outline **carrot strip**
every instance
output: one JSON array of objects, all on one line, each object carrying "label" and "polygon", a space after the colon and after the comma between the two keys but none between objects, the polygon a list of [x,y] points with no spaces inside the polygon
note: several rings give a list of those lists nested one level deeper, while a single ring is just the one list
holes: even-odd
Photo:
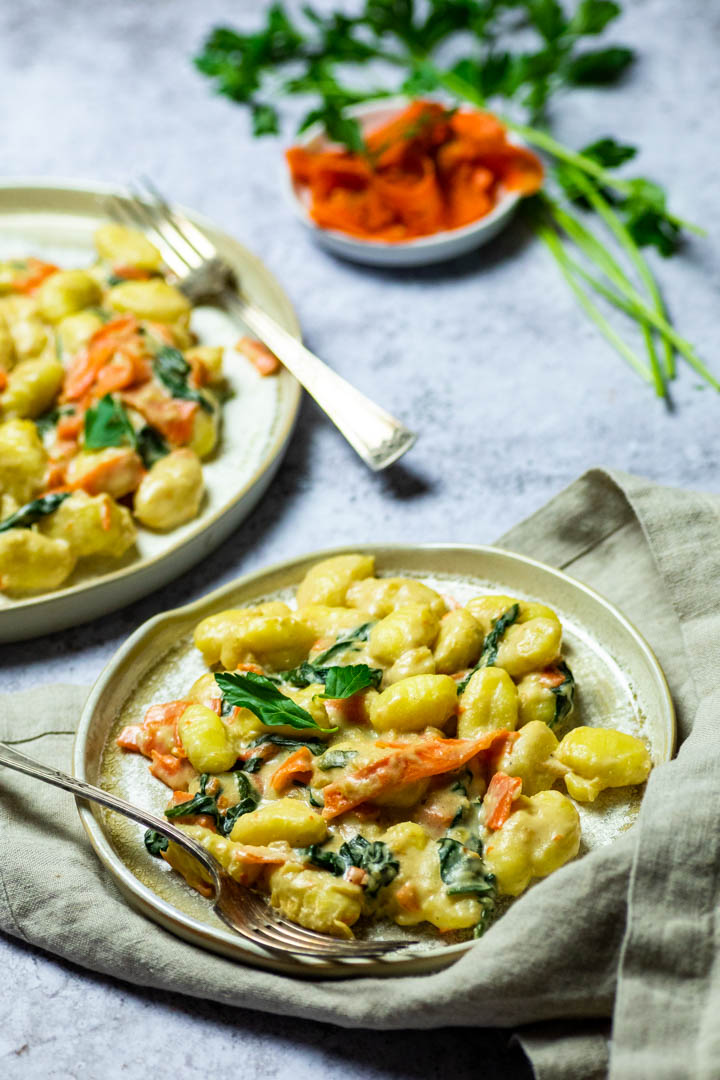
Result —
[{"label": "carrot strip", "polygon": [[513,801],[521,794],[522,786],[522,780],[518,777],[513,777],[501,772],[496,772],[492,777],[483,801],[485,809],[485,823],[488,828],[495,830],[501,828],[511,814]]},{"label": "carrot strip", "polygon": [[473,739],[447,739],[429,738],[410,743],[391,743],[389,753],[350,772],[324,789],[325,805],[322,816],[331,819],[375,797],[388,788],[403,786],[418,780],[458,769],[481,752],[490,749],[497,739],[504,738],[507,732],[503,730],[488,733]]},{"label": "carrot strip", "polygon": [[60,417],[56,426],[56,435],[59,440],[76,440],[83,429],[84,425],[84,414],[81,410],[74,413],[75,414]]},{"label": "carrot strip", "polygon": [[12,286],[14,291],[26,294],[32,294],[42,283],[49,276],[59,271],[59,267],[32,257],[27,259],[28,266],[26,272],[14,279]]},{"label": "carrot strip", "polygon": [[312,777],[313,770],[312,761],[312,755],[308,747],[303,746],[289,755],[287,759],[274,771],[270,779],[270,785],[280,795],[289,788],[296,779],[307,783]]},{"label": "carrot strip", "polygon": [[280,360],[261,342],[244,335],[237,343],[235,348],[247,358],[253,365],[261,376],[267,376],[276,373],[280,368]]}]

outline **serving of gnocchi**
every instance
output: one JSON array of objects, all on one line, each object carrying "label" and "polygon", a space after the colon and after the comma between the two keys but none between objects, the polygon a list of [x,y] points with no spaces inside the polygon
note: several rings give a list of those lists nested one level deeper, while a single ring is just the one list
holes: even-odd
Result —
[{"label": "serving of gnocchi", "polygon": [[108,223],[95,230],[96,261],[86,269],[64,269],[33,257],[0,263],[0,591],[13,596],[56,589],[69,579],[79,561],[94,557],[116,560],[134,547],[138,524],[157,533],[173,530],[196,517],[204,497],[202,460],[213,454],[218,442],[222,400],[225,393],[222,347],[198,344],[190,328],[191,303],[165,276],[159,252],[142,233]]},{"label": "serving of gnocchi", "polygon": [[[544,604],[501,594],[474,595],[462,603],[413,577],[376,576],[374,557],[360,553],[336,555],[310,567],[291,602],[274,600],[212,613],[195,625],[194,644],[206,670],[174,700],[157,700],[116,736],[120,750],[148,757],[152,775],[172,792],[164,814],[202,844],[239,881],[259,891],[290,920],[345,939],[379,921],[420,928],[448,941],[480,936],[507,902],[578,855],[581,843],[581,813],[607,789],[632,789],[646,781],[653,763],[645,740],[625,731],[574,723],[576,683],[563,652],[563,629],[555,612]],[[211,891],[200,864],[156,832],[147,832],[144,845],[205,896]]]}]

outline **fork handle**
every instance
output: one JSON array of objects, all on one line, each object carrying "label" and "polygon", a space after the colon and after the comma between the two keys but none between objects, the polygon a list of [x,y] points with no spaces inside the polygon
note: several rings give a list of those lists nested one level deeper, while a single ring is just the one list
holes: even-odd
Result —
[{"label": "fork handle", "polygon": [[67,774],[36,761],[10,745],[0,742],[0,764],[70,792],[81,798],[91,801],[118,812],[146,827],[155,830],[184,848],[202,863],[212,875],[217,894],[220,887],[217,866],[214,857],[199,844],[165,819],[153,815],[110,793]]},{"label": "fork handle", "polygon": [[223,294],[223,303],[270,349],[311,395],[365,462],[374,471],[381,471],[402,456],[415,442],[416,436],[390,414],[369,399],[329,367],[276,322],[272,317],[239,294],[227,289]]}]

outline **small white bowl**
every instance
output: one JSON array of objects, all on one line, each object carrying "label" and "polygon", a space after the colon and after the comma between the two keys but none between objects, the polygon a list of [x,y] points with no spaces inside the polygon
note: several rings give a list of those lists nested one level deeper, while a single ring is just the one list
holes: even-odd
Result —
[{"label": "small white bowl", "polygon": [[[310,214],[311,197],[308,189],[294,182],[286,168],[284,172],[284,186],[290,205],[298,218],[319,244],[335,254],[355,262],[384,267],[411,267],[442,262],[464,254],[486,243],[498,234],[510,220],[520,199],[518,192],[500,191],[496,205],[491,212],[477,221],[456,229],[448,230],[406,241],[396,242],[361,239],[341,231],[321,227],[315,223]],[[352,107],[348,113],[358,119],[364,132],[392,120],[410,103],[408,98],[392,98]],[[333,145],[327,138],[321,124],[316,124],[294,143],[310,150],[324,149]],[[518,139],[512,138],[515,145],[523,145]]]}]

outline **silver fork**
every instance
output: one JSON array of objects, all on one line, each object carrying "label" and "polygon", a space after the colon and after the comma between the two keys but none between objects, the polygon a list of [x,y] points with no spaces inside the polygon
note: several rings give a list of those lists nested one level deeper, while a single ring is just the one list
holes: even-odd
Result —
[{"label": "silver fork", "polygon": [[178,286],[193,303],[215,302],[238,318],[275,354],[315,400],[370,468],[375,471],[384,469],[403,455],[415,442],[416,436],[390,414],[366,397],[306,348],[272,318],[243,295],[232,268],[220,255],[207,236],[174,207],[170,206],[149,180],[143,179],[147,191],[131,194],[127,197],[107,196],[104,204],[110,216],[147,232],[159,250],[168,269],[176,276]]},{"label": "silver fork", "polygon": [[232,929],[245,938],[271,952],[330,960],[363,957],[378,957],[417,942],[405,940],[366,941],[358,940],[338,940],[290,922],[279,915],[257,895],[231,878],[219,862],[197,842],[166,820],[149,813],[110,793],[36,761],[11,746],[0,742],[0,764],[63,789],[122,814],[148,828],[156,831],[183,848],[199,861],[210,875],[215,892],[213,906],[215,913]]}]

